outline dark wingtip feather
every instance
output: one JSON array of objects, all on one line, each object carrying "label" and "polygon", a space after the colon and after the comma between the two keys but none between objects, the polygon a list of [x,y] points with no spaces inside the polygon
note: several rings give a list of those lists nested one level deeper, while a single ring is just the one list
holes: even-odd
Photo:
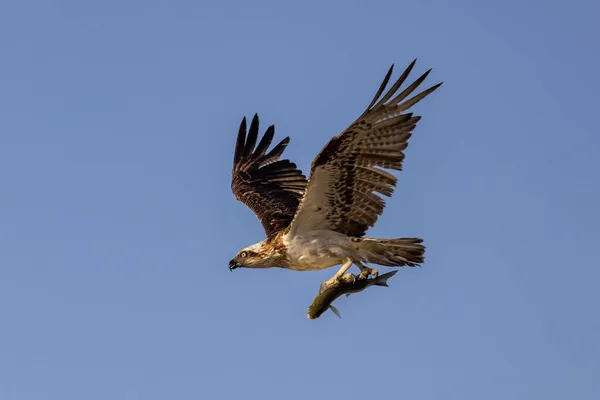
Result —
[{"label": "dark wingtip feather", "polygon": [[247,125],[246,122],[246,117],[243,117],[242,121],[239,128],[234,154],[234,170],[237,163],[238,164],[241,158],[244,149],[246,134]]},{"label": "dark wingtip feather", "polygon": [[409,95],[425,80],[432,70],[431,68],[430,68],[418,78],[409,86],[399,94],[393,99],[389,102],[393,104],[398,104],[398,103]]},{"label": "dark wingtip feather", "polygon": [[281,141],[271,150],[267,156],[269,158],[276,156],[277,157],[281,155],[289,143],[290,141],[290,137],[288,136]]},{"label": "dark wingtip feather", "polygon": [[259,121],[258,114],[255,114],[252,120],[249,128],[243,155],[244,158],[248,158],[252,152],[256,143],[258,136],[259,125]]},{"label": "dark wingtip feather", "polygon": [[273,139],[274,135],[274,125],[270,125],[267,129],[253,154],[253,158],[257,158],[265,154],[266,151]]},{"label": "dark wingtip feather", "polygon": [[388,83],[391,76],[393,72],[394,66],[394,64],[392,64],[384,78],[378,90],[369,105],[366,109],[363,115],[367,113],[380,97]]},{"label": "dark wingtip feather", "polygon": [[380,99],[374,107],[375,109],[386,103],[396,92],[404,82],[409,75],[413,68],[416,62],[416,59],[414,59],[403,72],[394,84],[388,91],[385,96]]},{"label": "dark wingtip feather", "polygon": [[429,88],[407,100],[403,103],[398,106],[399,111],[400,110],[406,110],[408,109],[433,92],[443,84],[443,82],[441,82]]}]

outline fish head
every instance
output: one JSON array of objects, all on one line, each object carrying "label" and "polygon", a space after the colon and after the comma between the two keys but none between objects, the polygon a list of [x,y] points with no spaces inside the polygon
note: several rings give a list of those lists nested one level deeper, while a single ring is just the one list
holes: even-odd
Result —
[{"label": "fish head", "polygon": [[314,307],[311,305],[308,310],[307,314],[307,318],[313,320],[319,318],[322,314],[328,310],[330,310],[339,318],[341,318],[341,314],[338,309],[334,306],[330,304],[328,308],[322,307],[318,308]]},{"label": "fish head", "polygon": [[307,318],[313,320],[319,318],[323,313],[329,309],[329,307],[316,307],[312,305],[308,308],[307,317]]}]

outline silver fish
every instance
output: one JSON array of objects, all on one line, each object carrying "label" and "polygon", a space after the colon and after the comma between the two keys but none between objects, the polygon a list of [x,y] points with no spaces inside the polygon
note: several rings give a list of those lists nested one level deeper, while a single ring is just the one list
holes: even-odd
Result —
[{"label": "silver fish", "polygon": [[307,318],[312,319],[319,318],[323,313],[329,309],[337,316],[341,318],[340,312],[332,303],[338,298],[345,294],[347,298],[351,294],[360,292],[369,287],[374,285],[388,287],[387,280],[398,272],[395,269],[394,271],[381,275],[375,278],[370,278],[360,279],[350,273],[343,275],[339,280],[328,286],[321,285],[319,292],[308,309]]}]

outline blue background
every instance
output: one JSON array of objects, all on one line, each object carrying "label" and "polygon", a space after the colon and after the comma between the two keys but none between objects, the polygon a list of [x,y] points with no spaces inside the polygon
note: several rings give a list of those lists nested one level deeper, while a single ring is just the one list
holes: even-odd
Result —
[{"label": "blue background", "polygon": [[[362,1],[358,2],[38,1],[2,1],[0,20],[0,400],[306,398],[481,399],[599,399],[599,271],[600,221],[598,89],[599,2]],[[386,288],[374,288],[336,303],[343,319],[329,312],[312,322],[305,315],[320,282],[336,271],[298,272],[277,269],[228,271],[227,262],[239,249],[263,239],[264,232],[253,214],[230,193],[230,174],[235,136],[242,117],[259,113],[262,131],[275,123],[277,140],[292,136],[286,154],[307,173],[312,160],[325,143],[363,112],[392,62],[396,64],[395,77],[416,57],[412,78],[433,67],[424,88],[444,80],[444,86],[413,108],[422,118],[411,140],[395,194],[369,237],[424,237],[427,250],[423,268],[401,269]]]}]

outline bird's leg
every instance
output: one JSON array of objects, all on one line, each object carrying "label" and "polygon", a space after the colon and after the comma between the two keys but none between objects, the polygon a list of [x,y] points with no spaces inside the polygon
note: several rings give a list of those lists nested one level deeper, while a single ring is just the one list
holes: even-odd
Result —
[{"label": "bird's leg", "polygon": [[370,275],[374,277],[375,279],[378,275],[378,271],[376,269],[367,267],[361,263],[359,262],[355,262],[356,265],[360,268],[361,272],[358,277],[358,279],[367,279]]},{"label": "bird's leg", "polygon": [[340,268],[333,277],[325,281],[321,284],[321,288],[323,289],[329,287],[340,279],[345,273],[352,265],[354,260],[348,259],[347,260]]}]

